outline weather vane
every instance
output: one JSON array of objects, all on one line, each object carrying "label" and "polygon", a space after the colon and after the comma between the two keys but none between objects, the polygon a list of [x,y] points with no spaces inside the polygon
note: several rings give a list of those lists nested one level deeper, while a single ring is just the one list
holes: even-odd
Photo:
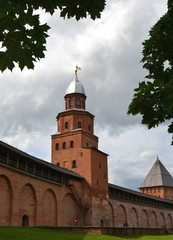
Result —
[{"label": "weather vane", "polygon": [[75,73],[77,76],[77,71],[80,70],[81,70],[81,68],[77,66],[76,67]]}]

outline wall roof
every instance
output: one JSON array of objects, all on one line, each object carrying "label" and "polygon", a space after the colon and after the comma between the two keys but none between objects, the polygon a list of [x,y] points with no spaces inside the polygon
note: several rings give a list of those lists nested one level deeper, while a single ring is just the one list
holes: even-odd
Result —
[{"label": "wall roof", "polygon": [[74,172],[61,167],[57,166],[46,161],[35,157],[28,154],[10,145],[8,145],[8,144],[1,141],[0,142],[0,148],[1,146],[6,148],[6,149],[11,151],[15,153],[23,156],[27,158],[32,160],[33,161],[45,166],[45,167],[50,168],[57,171],[68,175],[71,176],[81,179],[85,179],[83,177],[78,174]]},{"label": "wall roof", "polygon": [[128,193],[138,196],[150,199],[156,200],[161,202],[165,202],[168,203],[173,204],[173,201],[171,200],[161,198],[146,194],[136,191],[122,187],[117,185],[111,184],[110,183],[108,184],[109,188],[111,188],[122,191]]}]

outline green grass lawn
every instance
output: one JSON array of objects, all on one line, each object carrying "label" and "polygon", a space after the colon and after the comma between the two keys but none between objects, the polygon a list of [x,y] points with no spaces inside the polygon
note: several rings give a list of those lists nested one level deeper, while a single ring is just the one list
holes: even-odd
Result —
[{"label": "green grass lawn", "polygon": [[46,229],[32,228],[12,227],[0,227],[0,240],[121,240],[125,239],[154,240],[173,240],[173,235],[139,235],[122,237],[108,236],[107,235],[93,234],[80,233],[64,232]]}]

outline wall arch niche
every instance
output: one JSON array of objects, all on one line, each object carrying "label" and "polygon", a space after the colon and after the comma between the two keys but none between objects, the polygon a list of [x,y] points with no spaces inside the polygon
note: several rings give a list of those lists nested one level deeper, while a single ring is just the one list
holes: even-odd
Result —
[{"label": "wall arch niche", "polygon": [[130,219],[129,226],[138,227],[139,226],[138,221],[138,217],[136,209],[133,207],[132,209],[131,207],[130,214]]},{"label": "wall arch niche", "polygon": [[153,228],[157,228],[157,224],[158,226],[157,221],[157,217],[154,211],[151,213],[151,220],[150,227]]},{"label": "wall arch niche", "polygon": [[5,176],[4,175],[0,175],[0,191],[1,189],[0,195],[1,193],[0,202],[0,225],[4,226],[9,225],[11,224],[12,202],[12,190],[9,179]]},{"label": "wall arch niche", "polygon": [[159,225],[161,225],[158,227],[162,228],[165,228],[166,227],[164,214],[162,213],[160,213]]},{"label": "wall arch niche", "polygon": [[26,184],[23,188],[20,194],[20,204],[19,215],[21,223],[22,226],[23,220],[23,219],[27,218],[23,216],[26,216],[28,217],[28,226],[32,226],[36,225],[36,204],[37,204],[36,200],[36,196],[35,191],[31,184]]},{"label": "wall arch niche", "polygon": [[77,203],[72,194],[69,193],[65,195],[63,199],[62,214],[63,221],[63,225],[70,226],[74,224],[75,217],[76,219],[79,213],[79,209],[77,205]]},{"label": "wall arch niche", "polygon": [[127,221],[127,217],[125,207],[122,205],[120,205],[115,211],[115,227],[122,227],[124,222]]},{"label": "wall arch niche", "polygon": [[103,216],[105,216],[105,221],[104,226],[109,227],[113,227],[114,225],[114,221],[113,217],[114,217],[113,211],[113,207],[111,203],[110,202],[106,202],[103,207]]},{"label": "wall arch niche", "polygon": [[43,197],[42,214],[42,224],[45,225],[56,226],[57,224],[57,204],[56,197],[53,191],[49,189],[46,191],[45,192]]},{"label": "wall arch niche", "polygon": [[141,223],[140,224],[142,228],[149,228],[149,223],[148,216],[146,210],[143,209],[141,213]]},{"label": "wall arch niche", "polygon": [[166,228],[172,228],[172,218],[170,214],[168,214],[166,218]]}]

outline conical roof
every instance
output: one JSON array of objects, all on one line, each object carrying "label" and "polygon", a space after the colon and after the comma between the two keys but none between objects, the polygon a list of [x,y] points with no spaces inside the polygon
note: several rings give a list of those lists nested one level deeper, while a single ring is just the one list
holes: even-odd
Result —
[{"label": "conical roof", "polygon": [[66,96],[67,94],[76,93],[80,93],[85,95],[85,90],[82,84],[79,80],[77,74],[77,72],[75,72],[75,75],[73,79],[67,88],[66,92]]},{"label": "conical roof", "polygon": [[148,174],[141,186],[140,188],[150,187],[161,186],[173,187],[173,179],[169,172],[167,170],[158,158],[157,159]]}]

